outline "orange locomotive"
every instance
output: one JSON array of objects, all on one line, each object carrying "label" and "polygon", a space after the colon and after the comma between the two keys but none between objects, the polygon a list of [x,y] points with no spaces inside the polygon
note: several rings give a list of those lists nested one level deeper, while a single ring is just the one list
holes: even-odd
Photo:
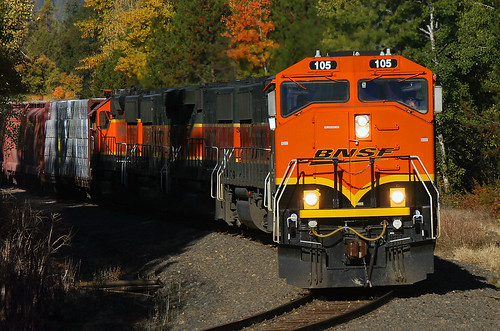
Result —
[{"label": "orange locomotive", "polygon": [[434,112],[441,111],[440,88],[435,87],[431,71],[405,58],[388,54],[341,53],[306,59],[278,74],[274,80],[275,92],[271,93],[276,112],[270,120],[274,128],[274,147],[275,165],[273,173],[277,188],[272,187],[268,195],[273,215],[273,236],[279,247],[280,274],[293,284],[309,288],[409,284],[425,279],[428,273],[433,273],[433,250],[439,230],[438,192],[434,182]]}]

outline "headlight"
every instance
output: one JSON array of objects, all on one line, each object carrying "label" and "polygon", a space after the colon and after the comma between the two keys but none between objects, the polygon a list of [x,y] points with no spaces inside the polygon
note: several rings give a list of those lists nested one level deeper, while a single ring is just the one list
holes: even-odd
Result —
[{"label": "headlight", "polygon": [[306,190],[305,189],[303,198],[304,202],[304,209],[319,209],[319,199],[320,195],[319,190]]},{"label": "headlight", "polygon": [[390,193],[391,207],[401,207],[406,205],[406,201],[405,190],[404,188],[390,188]]},{"label": "headlight", "polygon": [[370,135],[370,119],[369,115],[356,115],[355,118],[355,128],[356,138],[360,139],[364,139],[369,137]]}]

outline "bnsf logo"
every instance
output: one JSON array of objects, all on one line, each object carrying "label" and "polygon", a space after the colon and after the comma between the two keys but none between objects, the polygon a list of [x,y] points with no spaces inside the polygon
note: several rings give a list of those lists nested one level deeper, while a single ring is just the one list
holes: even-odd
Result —
[{"label": "bnsf logo", "polygon": [[[354,157],[358,158],[371,157],[380,157],[387,154],[391,154],[394,150],[393,148],[384,148],[380,149],[374,148],[363,148],[358,150],[359,149],[355,148],[351,149],[336,149],[338,150],[330,149],[321,149],[317,150],[314,157],[319,159],[326,158],[335,158],[340,156],[344,158],[349,158]],[[311,166],[318,165],[331,164],[331,161],[325,161],[312,161],[308,164]]]},{"label": "bnsf logo", "polygon": [[350,150],[346,149],[336,149],[338,150],[330,149],[318,149],[315,154],[315,158],[327,158],[338,157],[340,156],[344,158],[353,157],[359,158],[366,157],[370,157],[374,156],[379,157],[383,156],[387,154],[391,154],[394,150],[393,148],[384,148],[380,149],[374,148],[363,148],[358,150],[356,147]]}]

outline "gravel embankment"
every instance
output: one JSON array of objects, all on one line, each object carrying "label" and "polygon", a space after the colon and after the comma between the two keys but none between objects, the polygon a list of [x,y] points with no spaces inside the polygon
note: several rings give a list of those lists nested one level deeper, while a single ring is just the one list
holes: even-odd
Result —
[{"label": "gravel embankment", "polygon": [[[189,284],[185,291],[185,303],[181,310],[179,318],[172,330],[198,330],[234,320],[286,302],[300,295],[305,291],[290,286],[277,277],[277,252],[275,248],[251,241],[248,239],[220,233],[211,233],[192,243],[184,252],[169,259],[170,266],[161,274],[162,278],[171,280],[179,279],[179,275]],[[474,267],[463,268],[452,262],[436,258],[436,273],[430,276],[429,280],[400,290],[391,302],[368,315],[335,328],[339,330],[359,330],[368,328],[375,330],[498,330],[500,326],[500,294],[496,288],[488,283],[489,273]]]},{"label": "gravel embankment", "polygon": [[[181,284],[181,305],[173,308],[176,318],[171,324],[171,330],[200,330],[239,319],[295,299],[306,291],[291,286],[278,277],[276,248],[260,241],[225,232],[210,226],[199,228],[181,218],[173,220],[166,216],[159,217],[145,216],[140,212],[133,213],[90,205],[65,203],[55,204],[45,198],[35,204],[60,212],[64,222],[73,228],[74,238],[70,253],[81,265],[81,276],[88,280],[97,270],[111,266],[120,266],[124,278],[137,279],[137,275],[158,278],[167,284]],[[463,266],[436,257],[435,273],[427,281],[402,289],[390,303],[365,316],[337,327],[338,330],[496,330],[500,329],[500,292],[489,282],[493,275],[477,267]],[[100,313],[99,317],[112,316],[102,323],[91,316],[77,329],[96,330],[105,325],[107,329],[132,329],[143,323],[129,316],[113,315],[106,311]]]},{"label": "gravel embankment", "polygon": [[225,323],[254,314],[272,307],[286,303],[307,292],[289,285],[277,276],[277,251],[274,247],[255,242],[243,237],[217,232],[212,232],[190,244],[181,254],[170,257],[166,262],[170,266],[158,276],[166,283],[175,283],[181,281],[183,288],[182,294],[184,303],[180,311],[177,323],[173,326],[172,330],[198,330]]}]

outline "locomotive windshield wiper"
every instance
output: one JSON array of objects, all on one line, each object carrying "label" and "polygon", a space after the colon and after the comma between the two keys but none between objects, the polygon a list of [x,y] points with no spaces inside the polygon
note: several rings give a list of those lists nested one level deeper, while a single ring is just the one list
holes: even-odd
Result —
[{"label": "locomotive windshield wiper", "polygon": [[295,80],[291,77],[286,77],[289,79],[293,82],[300,87],[305,90],[307,90],[307,88],[302,85]]},{"label": "locomotive windshield wiper", "polygon": [[420,76],[425,74],[425,72],[413,73],[402,73],[398,72],[400,73],[385,73],[379,74],[372,78],[366,81],[369,82],[370,82],[383,77],[402,76],[408,75],[408,77],[403,78],[397,82],[402,82],[408,79],[409,79]]}]

